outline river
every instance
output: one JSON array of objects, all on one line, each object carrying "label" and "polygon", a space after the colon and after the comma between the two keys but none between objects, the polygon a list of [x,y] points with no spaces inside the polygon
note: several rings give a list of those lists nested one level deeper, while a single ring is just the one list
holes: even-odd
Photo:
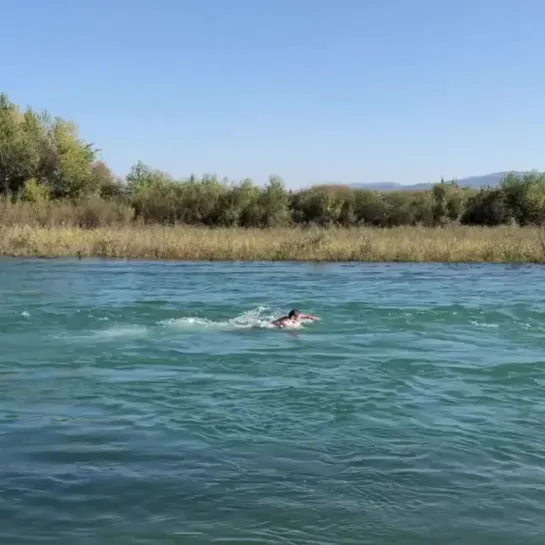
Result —
[{"label": "river", "polygon": [[[178,263],[138,261],[1,259],[0,272],[0,543],[10,544],[134,544],[447,545],[542,545],[545,539],[545,269],[536,266],[405,264]],[[292,331],[270,328],[270,321],[293,308],[320,316],[322,320]]]}]

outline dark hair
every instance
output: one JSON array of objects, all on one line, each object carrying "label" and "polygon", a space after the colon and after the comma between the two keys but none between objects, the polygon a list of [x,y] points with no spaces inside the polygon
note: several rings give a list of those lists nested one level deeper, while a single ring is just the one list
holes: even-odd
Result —
[{"label": "dark hair", "polygon": [[301,314],[299,310],[295,309],[294,309],[290,311],[288,317],[291,318],[292,318]]}]

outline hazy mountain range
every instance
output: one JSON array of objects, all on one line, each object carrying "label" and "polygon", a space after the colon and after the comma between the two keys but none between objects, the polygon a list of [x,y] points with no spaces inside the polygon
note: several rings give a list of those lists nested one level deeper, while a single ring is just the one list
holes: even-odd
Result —
[{"label": "hazy mountain range", "polygon": [[[438,182],[432,183],[421,183],[410,185],[406,185],[393,182],[378,182],[374,183],[362,183],[350,184],[350,187],[357,189],[370,189],[382,191],[407,190],[425,190],[430,189]],[[458,179],[457,182],[461,187],[468,187],[477,189],[488,186],[493,187],[499,186],[501,182],[509,172],[499,172],[478,176],[474,176]],[[517,175],[521,176],[527,173],[523,171],[514,171]]]}]

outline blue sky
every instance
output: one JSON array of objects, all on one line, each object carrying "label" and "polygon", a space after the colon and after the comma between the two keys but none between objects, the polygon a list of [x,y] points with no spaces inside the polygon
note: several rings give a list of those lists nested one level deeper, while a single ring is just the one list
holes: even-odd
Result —
[{"label": "blue sky", "polygon": [[234,179],[249,177],[262,184],[271,173],[281,176],[291,188],[329,180],[348,183],[386,181],[413,183],[506,170],[545,169],[545,42],[543,35],[545,4],[542,0],[155,0],[96,0],[92,2],[50,0],[3,0],[2,11],[0,91],[7,92],[12,101],[77,121],[83,137],[101,147],[103,159],[121,176],[139,159],[178,177],[211,172]]}]

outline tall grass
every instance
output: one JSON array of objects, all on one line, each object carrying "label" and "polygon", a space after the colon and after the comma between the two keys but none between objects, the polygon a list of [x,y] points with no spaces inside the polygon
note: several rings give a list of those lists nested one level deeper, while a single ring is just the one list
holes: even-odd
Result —
[{"label": "tall grass", "polygon": [[545,255],[542,232],[535,228],[506,227],[490,228],[465,227],[437,228],[404,227],[389,229],[356,228],[352,229],[320,229],[280,228],[267,230],[230,228],[214,229],[195,227],[163,227],[159,226],[103,227],[89,230],[78,227],[1,226],[0,231],[0,254],[12,256],[40,256],[45,257],[64,256],[196,260],[289,260],[302,261],[449,262],[545,262]]},{"label": "tall grass", "polygon": [[70,256],[91,257],[194,260],[282,260],[331,262],[335,261],[414,262],[545,262],[545,236],[541,228],[535,227],[502,226],[493,228],[455,225],[437,228],[407,226],[390,228],[356,227],[352,228],[288,227],[261,229],[147,225],[134,220],[132,207],[116,202],[92,198],[80,203],[41,203],[0,201],[0,255],[56,257]]},{"label": "tall grass", "polygon": [[35,202],[21,200],[15,201],[5,198],[0,198],[0,227],[14,227],[24,226],[37,228],[60,227],[71,227],[92,228],[114,226],[127,226],[131,224],[134,218],[134,209],[130,206],[114,200],[107,201],[97,197],[91,197],[83,200],[74,202],[68,201],[51,201],[47,200]]}]

